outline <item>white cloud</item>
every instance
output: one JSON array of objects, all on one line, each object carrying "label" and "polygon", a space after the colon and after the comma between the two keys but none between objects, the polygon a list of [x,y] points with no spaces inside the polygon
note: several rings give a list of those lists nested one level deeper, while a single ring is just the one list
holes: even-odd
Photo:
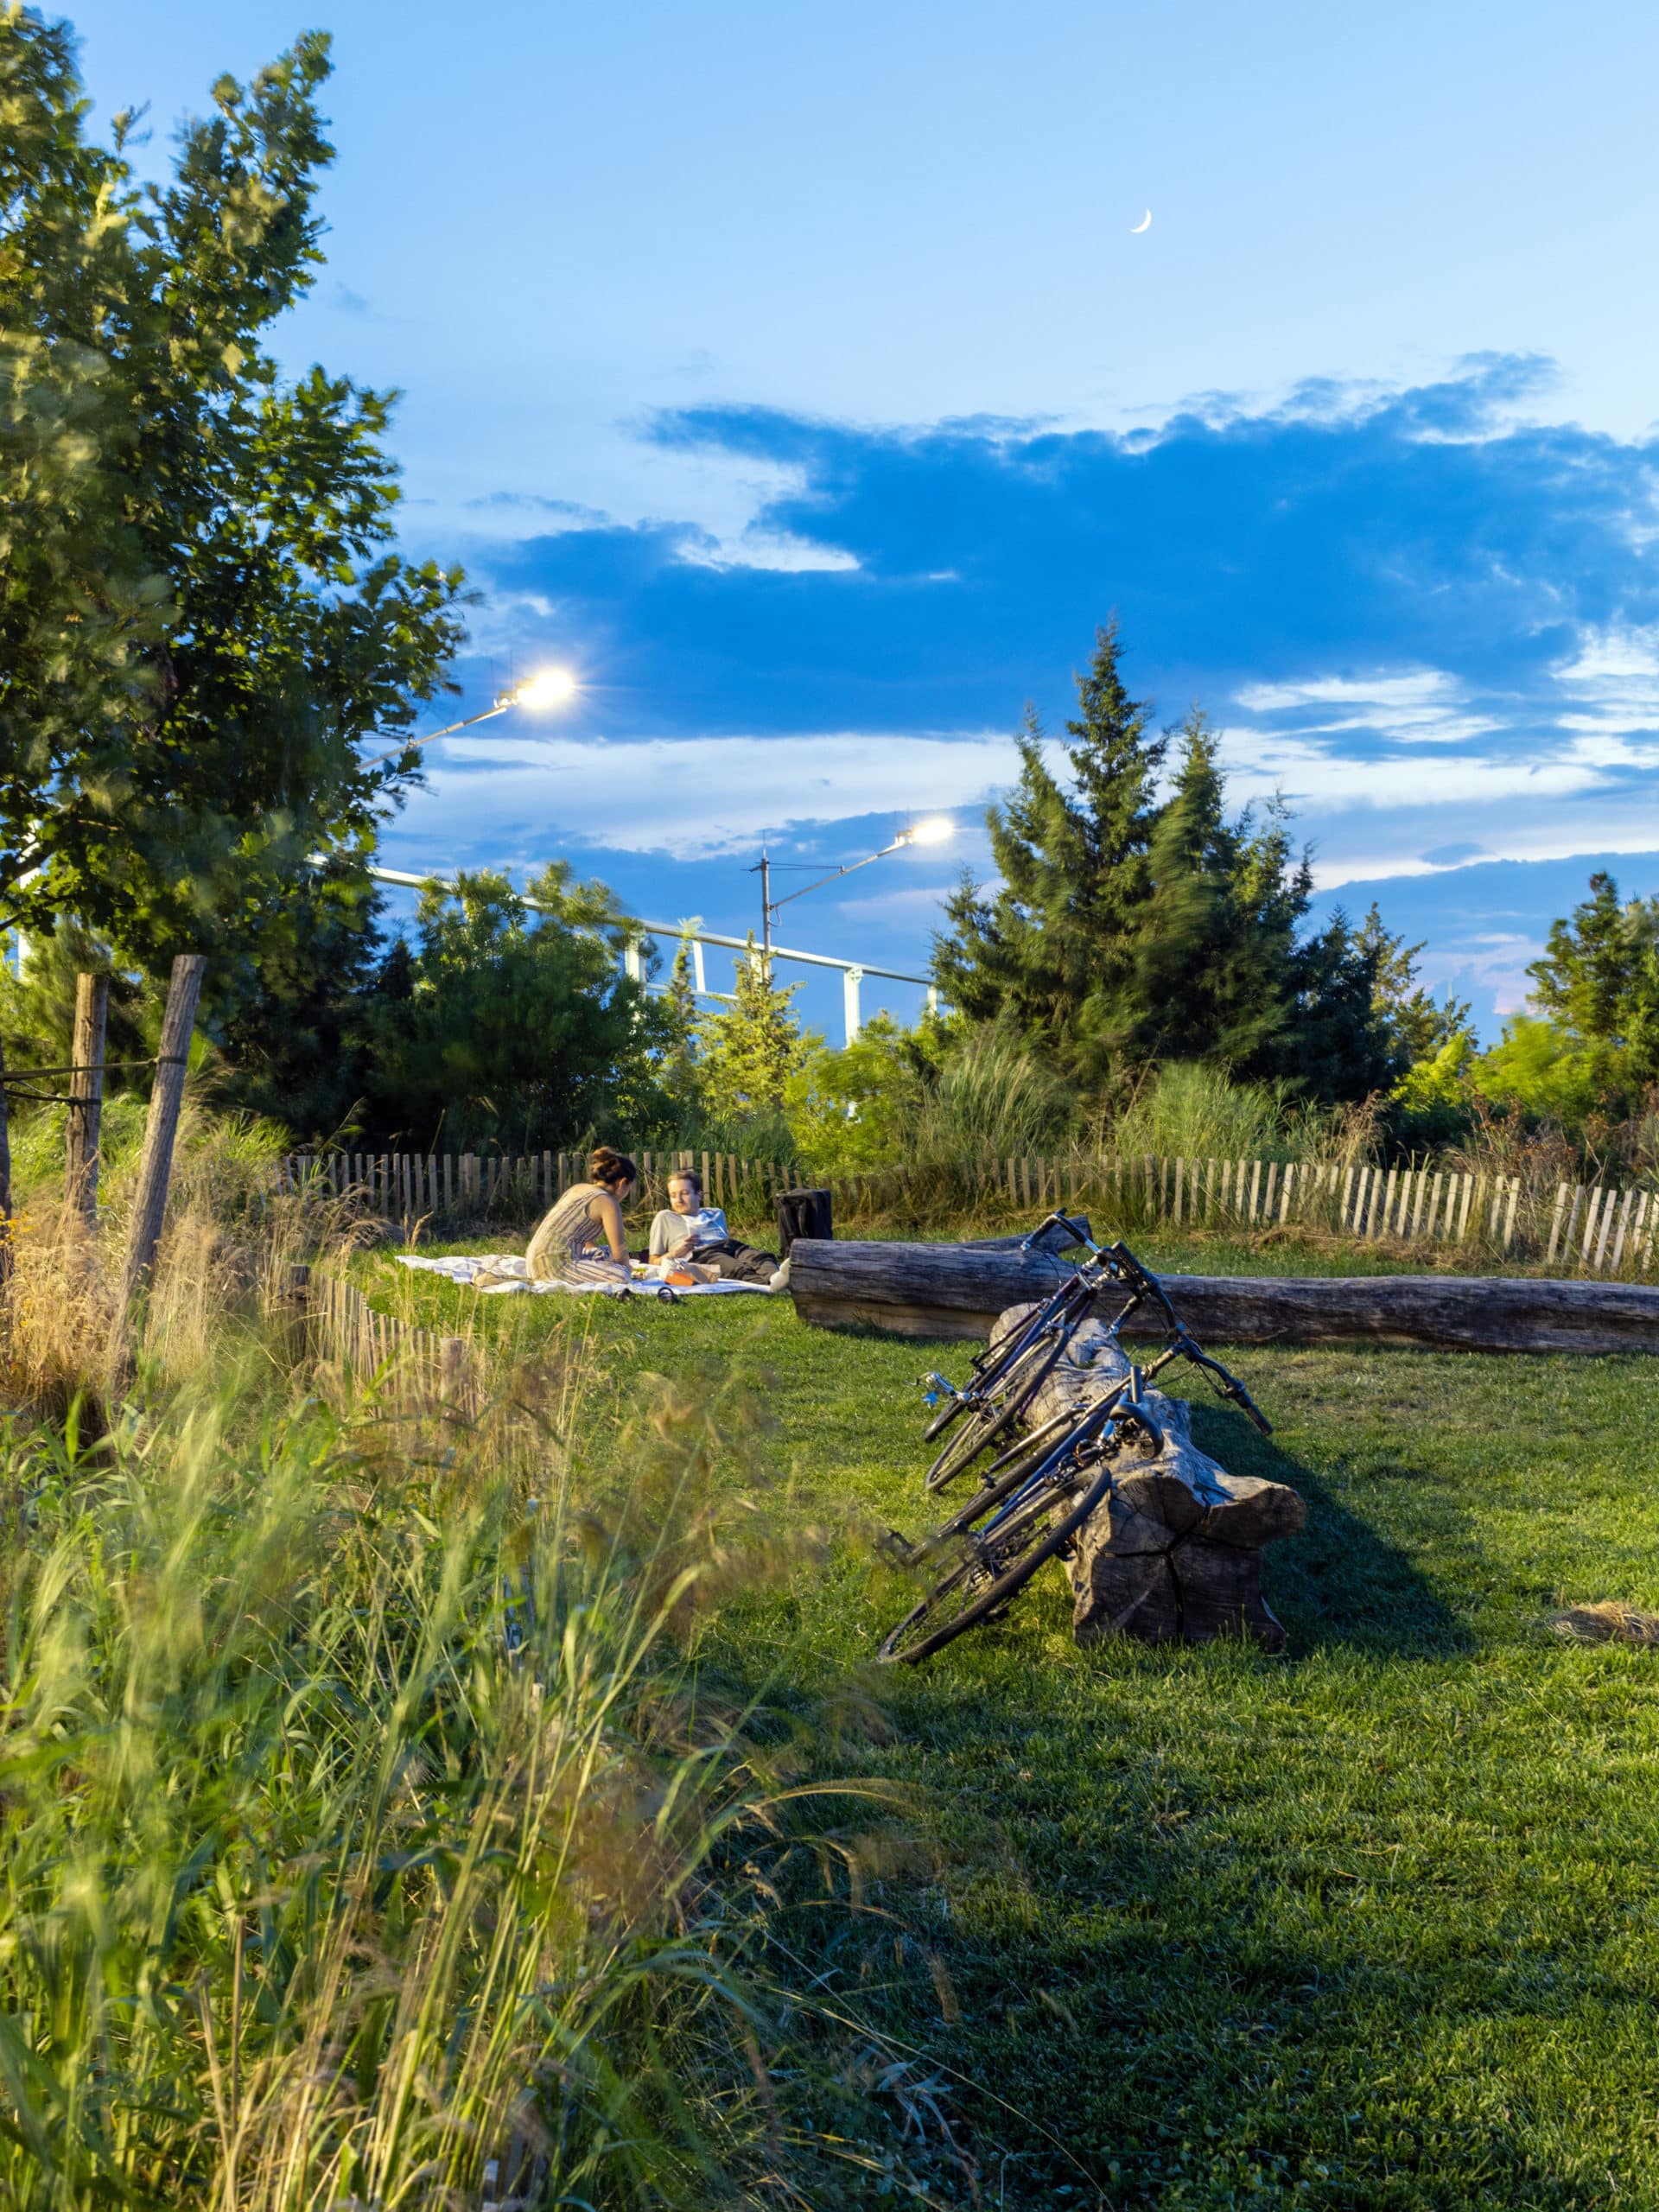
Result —
[{"label": "white cloud", "polygon": [[1262,798],[1282,789],[1294,804],[1338,810],[1484,804],[1494,799],[1523,794],[1535,800],[1590,790],[1600,780],[1598,768],[1587,761],[1561,760],[1533,763],[1461,755],[1354,760],[1301,736],[1230,732],[1223,734],[1222,755],[1230,774],[1230,792],[1237,798]]},{"label": "white cloud", "polygon": [[[1421,671],[1400,676],[1379,676],[1361,679],[1327,676],[1290,683],[1245,685],[1235,696],[1238,705],[1249,714],[1292,717],[1299,735],[1332,735],[1365,732],[1402,745],[1471,743],[1503,729],[1503,720],[1471,708],[1464,686],[1444,671]],[[1344,707],[1353,711],[1314,721],[1306,719],[1309,709]]]},{"label": "white cloud", "polygon": [[1576,658],[1555,671],[1560,681],[1593,685],[1645,681],[1659,694],[1659,629],[1611,626],[1605,628],[1588,628],[1581,633]]},{"label": "white cloud", "polygon": [[852,552],[791,534],[749,529],[733,538],[709,542],[690,538],[680,547],[678,557],[689,564],[724,569],[747,569],[792,573],[853,571],[862,565]]},{"label": "white cloud", "polygon": [[1289,683],[1246,685],[1236,694],[1238,703],[1249,712],[1275,712],[1310,705],[1352,702],[1407,709],[1460,697],[1462,692],[1455,679],[1441,671],[1422,671],[1402,676],[1380,676],[1360,679],[1329,676]]},{"label": "white cloud", "polygon": [[870,814],[944,811],[973,806],[1018,772],[1018,755],[1011,738],[986,731],[954,737],[861,733],[588,741],[487,737],[467,741],[464,753],[443,751],[430,765],[429,788],[411,795],[397,827],[397,842],[417,838],[429,848],[445,823],[464,823],[467,839],[511,837],[554,853],[572,843],[640,852],[672,851],[681,858],[712,856],[745,849],[787,824],[830,823]]}]

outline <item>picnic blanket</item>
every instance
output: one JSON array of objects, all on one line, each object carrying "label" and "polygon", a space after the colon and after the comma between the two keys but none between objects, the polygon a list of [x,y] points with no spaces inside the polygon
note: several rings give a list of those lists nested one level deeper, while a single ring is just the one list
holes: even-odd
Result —
[{"label": "picnic blanket", "polygon": [[[521,1293],[534,1294],[596,1293],[614,1297],[639,1296],[672,1304],[690,1297],[740,1294],[774,1294],[767,1284],[724,1280],[702,1284],[673,1287],[645,1276],[627,1283],[594,1281],[529,1280],[524,1255],[468,1255],[433,1256],[406,1253],[396,1255],[403,1264],[418,1270],[438,1274],[486,1295]],[[480,1281],[480,1276],[501,1279]]]}]

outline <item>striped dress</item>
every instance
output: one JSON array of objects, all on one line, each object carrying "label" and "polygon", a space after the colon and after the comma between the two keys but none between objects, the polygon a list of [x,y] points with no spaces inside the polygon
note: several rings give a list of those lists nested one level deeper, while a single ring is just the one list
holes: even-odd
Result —
[{"label": "striped dress", "polygon": [[594,1214],[594,1200],[612,1194],[596,1183],[580,1183],[563,1192],[537,1228],[526,1252],[526,1269],[531,1281],[612,1281],[629,1279],[628,1263],[612,1259],[604,1233]]}]

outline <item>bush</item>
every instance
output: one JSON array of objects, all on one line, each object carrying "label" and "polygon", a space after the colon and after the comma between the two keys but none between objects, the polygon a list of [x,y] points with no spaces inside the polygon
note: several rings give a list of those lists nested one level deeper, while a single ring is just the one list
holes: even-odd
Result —
[{"label": "bush", "polygon": [[1311,1131],[1306,1110],[1299,1111],[1287,1101],[1286,1086],[1235,1083],[1221,1071],[1198,1063],[1178,1063],[1162,1067],[1120,1117],[1111,1133],[1111,1148],[1124,1154],[1194,1159],[1290,1159],[1303,1155]]},{"label": "bush", "polygon": [[917,1123],[929,1095],[930,1071],[915,1039],[883,1013],[871,1019],[855,1042],[839,1051],[820,1046],[789,1077],[784,1097],[788,1126],[803,1165],[814,1175],[845,1175],[888,1167],[912,1156]]},{"label": "bush", "polygon": [[1501,1043],[1475,1061],[1470,1071],[1471,1084],[1482,1096],[1496,1103],[1514,1105],[1528,1115],[1556,1119],[1569,1128],[1579,1128],[1619,1086],[1617,1048],[1603,1044],[1583,1044],[1555,1022],[1519,1014],[1509,1020]]}]

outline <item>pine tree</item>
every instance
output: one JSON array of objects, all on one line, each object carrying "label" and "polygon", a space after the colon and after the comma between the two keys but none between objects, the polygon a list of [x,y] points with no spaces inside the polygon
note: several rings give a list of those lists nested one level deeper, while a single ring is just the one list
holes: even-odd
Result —
[{"label": "pine tree", "polygon": [[701,1088],[710,1109],[718,1116],[736,1120],[781,1110],[788,1078],[805,1058],[809,1046],[791,1011],[799,985],[779,986],[773,982],[769,962],[757,950],[751,933],[746,953],[734,963],[735,983],[731,1002],[721,1012],[702,1015],[697,1028]]},{"label": "pine tree", "polygon": [[1659,1082],[1659,896],[1621,903],[1615,879],[1599,870],[1590,878],[1590,895],[1569,917],[1552,924],[1544,956],[1529,968],[1535,1007],[1586,1046],[1601,1046],[1619,1057],[1618,1079],[1637,1089]]},{"label": "pine tree", "polygon": [[1417,957],[1424,950],[1424,944],[1408,944],[1402,935],[1388,931],[1375,901],[1363,920],[1355,942],[1363,950],[1376,952],[1375,1004],[1378,1013],[1413,1066],[1434,1058],[1456,1039],[1464,1039],[1473,1048],[1472,1006],[1448,991],[1444,1001],[1437,1001],[1417,980]]},{"label": "pine tree", "polygon": [[1251,946],[1241,941],[1241,889],[1259,865],[1224,816],[1224,783],[1214,733],[1196,705],[1179,732],[1182,751],[1173,789],[1157,817],[1148,850],[1148,892],[1136,925],[1135,983],[1140,1011],[1134,1040],[1139,1054],[1158,1060],[1216,1057],[1230,1061],[1250,1058],[1261,1046],[1260,1020],[1245,1024],[1243,1002],[1261,994],[1249,989]]},{"label": "pine tree", "polygon": [[1230,820],[1217,735],[1195,706],[1179,732],[1180,755],[1166,796],[1154,792],[1168,740],[1147,736],[1148,708],[1128,696],[1120,676],[1118,632],[1111,624],[1098,632],[1092,668],[1078,683],[1081,715],[1068,725],[1071,783],[1063,786],[1048,767],[1039,728],[1029,711],[1019,742],[1022,772],[1012,797],[987,817],[1002,884],[989,898],[966,877],[946,906],[950,929],[935,939],[935,976],[955,1007],[972,1021],[1001,1020],[1050,1055],[1071,1083],[1110,1092],[1150,1063],[1198,1058],[1250,1078],[1285,1077],[1322,1099],[1361,1096],[1395,1081],[1408,1060],[1377,978],[1395,944],[1354,932],[1342,917],[1311,937],[1304,932],[1313,885],[1308,855],[1294,849],[1287,809],[1278,800]]},{"label": "pine tree", "polygon": [[683,1114],[694,1109],[700,1093],[700,1072],[697,1057],[697,1021],[690,930],[699,925],[688,924],[677,950],[667,985],[658,1003],[664,1032],[658,1076],[664,1090]]},{"label": "pine tree", "polygon": [[1001,887],[988,901],[968,876],[945,906],[950,930],[935,940],[935,974],[954,1005],[973,1020],[1002,1019],[1049,1048],[1069,1074],[1088,1079],[1109,1078],[1124,1061],[1137,1030],[1135,985],[1136,925],[1150,889],[1149,846],[1157,816],[1153,794],[1165,742],[1147,736],[1148,707],[1129,696],[1121,676],[1119,633],[1115,620],[1099,629],[1090,670],[1076,679],[1080,713],[1067,723],[1071,786],[1063,787],[1046,766],[1041,727],[1029,709],[1018,742],[1022,770],[1014,795],[986,817]]}]

